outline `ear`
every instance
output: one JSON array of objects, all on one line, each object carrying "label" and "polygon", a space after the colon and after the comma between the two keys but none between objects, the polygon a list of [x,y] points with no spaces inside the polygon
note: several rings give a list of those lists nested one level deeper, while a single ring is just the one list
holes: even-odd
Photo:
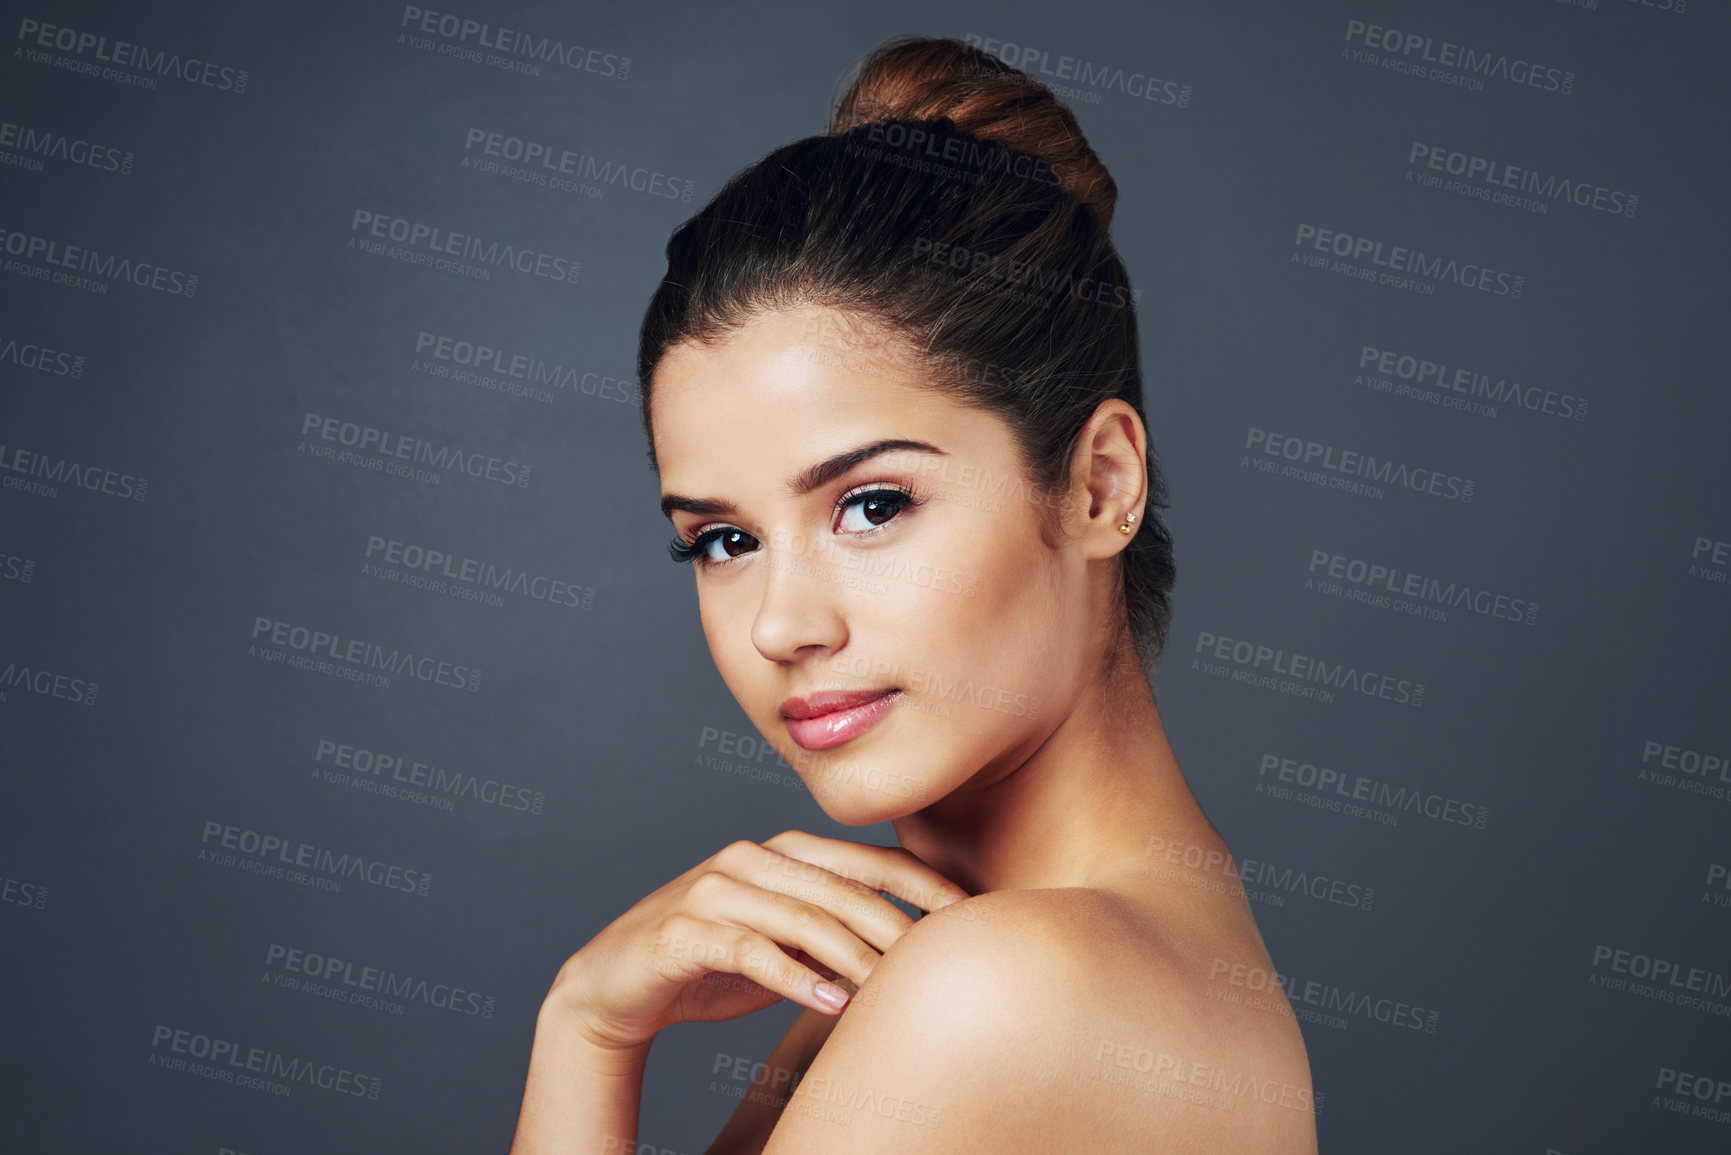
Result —
[{"label": "ear", "polygon": [[1080,435],[1071,465],[1072,492],[1088,498],[1085,510],[1079,503],[1071,519],[1071,531],[1079,534],[1084,558],[1110,558],[1125,548],[1138,529],[1144,512],[1146,489],[1146,429],[1132,406],[1117,398],[1101,402]]}]

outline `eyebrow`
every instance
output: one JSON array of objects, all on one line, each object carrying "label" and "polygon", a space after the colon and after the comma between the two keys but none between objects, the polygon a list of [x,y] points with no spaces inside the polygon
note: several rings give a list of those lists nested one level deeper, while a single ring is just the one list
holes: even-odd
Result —
[{"label": "eyebrow", "polygon": [[[803,496],[841,476],[867,461],[889,452],[910,451],[946,456],[946,451],[923,441],[904,439],[882,439],[835,455],[811,466],[789,480],[787,487],[790,494],[796,497]],[[730,514],[736,511],[731,503],[719,499],[686,497],[678,494],[667,494],[661,499],[660,506],[664,516],[671,518],[672,511],[677,509],[705,516]]]}]

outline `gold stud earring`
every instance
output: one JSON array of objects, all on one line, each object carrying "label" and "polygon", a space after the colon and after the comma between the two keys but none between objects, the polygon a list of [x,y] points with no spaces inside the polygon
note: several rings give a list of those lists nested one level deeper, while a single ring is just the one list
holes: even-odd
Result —
[{"label": "gold stud earring", "polygon": [[1132,527],[1137,515],[1135,513],[1131,513],[1126,516],[1126,521],[1118,527],[1120,532],[1127,535],[1132,532]]}]

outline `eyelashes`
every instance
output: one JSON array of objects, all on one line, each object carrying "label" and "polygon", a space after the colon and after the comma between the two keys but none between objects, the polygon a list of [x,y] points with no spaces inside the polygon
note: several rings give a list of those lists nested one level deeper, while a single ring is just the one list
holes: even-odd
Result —
[{"label": "eyelashes", "polygon": [[[749,536],[738,530],[722,528],[704,531],[689,543],[677,537],[668,544],[669,555],[677,563],[720,564],[707,556],[709,544],[725,536],[745,538],[749,540]],[[704,560],[698,562],[700,555]]]},{"label": "eyelashes", "polygon": [[[679,563],[692,563],[704,568],[725,564],[753,550],[757,539],[736,527],[723,525],[704,530],[689,541],[677,536],[667,547],[672,560]],[[907,509],[921,506],[925,501],[910,489],[875,482],[848,492],[837,500],[833,513],[845,521],[849,507],[874,505],[890,507],[889,515],[863,529],[842,530],[856,537],[872,535],[895,520]],[[720,558],[711,555],[711,546],[719,541],[728,556]],[[737,554],[728,552],[733,545],[744,545]]]}]

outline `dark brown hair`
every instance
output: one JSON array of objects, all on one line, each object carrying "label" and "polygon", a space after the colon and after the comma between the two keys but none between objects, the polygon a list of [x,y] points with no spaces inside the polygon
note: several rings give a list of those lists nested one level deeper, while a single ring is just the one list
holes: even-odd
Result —
[{"label": "dark brown hair", "polygon": [[[675,230],[666,247],[668,267],[642,322],[637,366],[651,463],[655,462],[650,412],[654,370],[665,352],[679,343],[716,341],[762,313],[811,305],[829,307],[899,338],[930,372],[931,387],[1002,417],[1013,430],[1048,545],[1055,544],[1058,511],[1067,500],[1069,462],[1083,427],[1102,402],[1118,397],[1132,406],[1144,422],[1135,293],[1108,232],[1118,190],[1070,111],[1039,80],[959,40],[899,35],[861,58],[824,134],[783,145],[732,178],[705,207]],[[1149,437],[1146,511],[1119,563],[1120,602],[1149,682],[1169,631],[1175,574],[1171,538],[1160,511],[1168,506],[1166,483]]]}]

